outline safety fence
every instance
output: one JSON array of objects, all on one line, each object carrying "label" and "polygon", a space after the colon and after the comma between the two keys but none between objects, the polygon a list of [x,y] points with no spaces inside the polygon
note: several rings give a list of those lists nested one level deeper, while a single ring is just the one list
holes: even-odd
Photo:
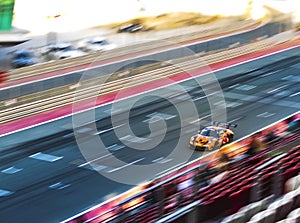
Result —
[{"label": "safety fence", "polygon": [[[98,96],[99,86],[95,85],[95,83],[103,83],[110,75],[106,75],[84,81],[80,85],[76,84],[68,85],[45,91],[40,92],[11,99],[0,102],[0,106],[2,111],[0,115],[0,124],[5,123],[29,116],[55,109],[67,105],[72,104],[76,98],[76,103],[86,100],[94,98]],[[110,81],[101,86],[101,95],[107,95],[111,93],[116,92],[122,89],[129,88],[173,76],[179,74],[178,67],[182,70],[189,72],[196,69],[215,63],[230,59],[257,51],[257,49],[263,50],[271,47],[275,45],[278,40],[275,37],[269,38],[257,42],[209,55],[205,56],[198,55],[191,58],[180,59],[172,61],[172,64],[176,64],[176,66],[169,65],[165,62],[155,66],[161,67],[154,70],[152,66],[150,71],[142,72],[128,77]]]},{"label": "safety fence", "polygon": [[[284,161],[290,158],[287,151],[278,152],[279,149],[295,141],[300,139],[300,113],[298,112],[226,146],[226,150],[224,149],[209,154],[204,158],[200,158],[177,168],[165,174],[131,190],[128,194],[124,193],[74,216],[62,222],[65,223],[77,223],[88,222],[92,223],[107,222],[113,223],[122,222],[162,222],[198,222],[218,215],[223,216],[231,214],[235,212],[241,207],[248,203],[256,201],[273,194],[277,197],[283,194],[283,186],[290,176],[281,175],[284,179],[274,187],[272,187],[272,181],[275,176],[268,174],[277,165],[279,161],[284,165]],[[213,167],[221,162],[220,155],[225,153],[230,156],[229,165],[233,173],[229,179],[223,183],[222,190],[226,187],[233,193],[229,201],[220,200],[216,203],[207,203],[210,197],[220,197],[223,192],[217,189],[222,185],[214,184],[211,188],[206,185],[206,181],[219,174],[213,170]],[[266,147],[253,156],[243,157],[249,146],[249,140],[253,135],[258,136],[266,143]],[[289,174],[293,174],[297,173],[297,167],[291,169],[286,170]],[[295,165],[299,164],[299,160],[294,160]],[[272,132],[272,138],[270,138],[269,132]],[[229,199],[225,194],[223,198]],[[243,181],[243,185],[237,185]],[[137,193],[133,195],[133,190]],[[242,196],[246,193],[247,197]],[[228,180],[232,180],[231,184]],[[240,188],[244,193],[240,192]]]}]

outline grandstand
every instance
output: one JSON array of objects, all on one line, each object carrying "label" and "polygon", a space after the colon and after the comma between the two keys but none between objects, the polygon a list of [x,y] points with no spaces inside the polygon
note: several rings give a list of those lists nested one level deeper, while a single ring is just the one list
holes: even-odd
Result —
[{"label": "grandstand", "polygon": [[261,131],[273,129],[279,124],[285,131],[276,131],[271,138],[264,135],[259,139],[266,143],[266,148],[251,155],[246,155],[244,148],[242,153],[226,154],[231,160],[219,159],[209,162],[200,162],[196,165],[191,165],[165,177],[151,182],[147,188],[112,207],[101,206],[65,221],[69,223],[89,222],[118,223],[148,223],[152,222],[161,223],[201,222],[208,223],[263,223],[284,222],[293,223],[300,222],[300,179],[299,175],[300,169],[300,124],[299,113]]}]

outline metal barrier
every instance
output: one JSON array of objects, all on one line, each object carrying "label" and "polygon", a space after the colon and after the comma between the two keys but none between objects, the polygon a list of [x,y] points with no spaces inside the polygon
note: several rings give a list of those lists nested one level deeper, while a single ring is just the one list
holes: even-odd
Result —
[{"label": "metal barrier", "polygon": [[[76,94],[76,102],[90,99],[95,97],[96,93],[99,89],[99,86],[95,86],[95,79],[91,79],[80,84],[84,85],[77,89],[70,85],[61,87],[44,92],[40,92],[32,97],[28,95],[14,99],[13,103],[3,101],[1,106],[2,110],[0,117],[0,123],[6,123],[18,119],[58,108],[73,103]],[[192,60],[183,61],[182,59],[172,61],[173,64],[179,62],[177,66],[184,70],[190,71],[207,65],[226,60],[246,54],[257,51],[257,47],[262,50],[270,47],[274,45],[277,39],[271,38],[256,42],[251,44],[205,56],[200,56]],[[175,75],[178,74],[178,69],[173,66],[166,66],[166,62],[162,68],[148,71],[125,78],[118,79],[107,83],[101,87],[101,95],[106,95],[123,89],[132,87]],[[100,76],[101,79],[105,80],[108,76]],[[42,94],[46,96],[46,98],[41,98]],[[48,97],[50,91],[52,96]]]}]

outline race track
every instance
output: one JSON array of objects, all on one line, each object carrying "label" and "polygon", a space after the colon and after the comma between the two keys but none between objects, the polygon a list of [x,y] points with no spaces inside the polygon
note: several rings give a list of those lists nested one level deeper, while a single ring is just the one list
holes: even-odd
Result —
[{"label": "race track", "polygon": [[[221,111],[216,118],[225,116],[223,107],[222,94],[225,99],[227,120],[237,123],[238,127],[234,130],[238,139],[291,114],[300,110],[300,56],[299,47],[291,50],[229,68],[204,76],[200,76],[198,81],[207,87],[201,88],[195,80],[184,81],[179,84],[184,90],[180,93],[179,86],[157,89],[155,93],[140,95],[141,99],[136,102],[129,113],[129,119],[121,115],[127,111],[124,107],[132,102],[134,98],[127,99],[116,104],[117,109],[111,109],[111,105],[100,106],[95,111],[95,115],[97,130],[93,129],[93,125],[86,125],[76,131],[77,143],[72,130],[72,116],[22,131],[4,136],[0,138],[2,148],[10,152],[1,153],[0,178],[0,216],[7,222],[57,222],[77,213],[102,201],[109,196],[128,190],[132,185],[123,184],[110,180],[102,175],[130,178],[130,181],[141,182],[154,177],[189,159],[197,158],[206,154],[191,151],[188,147],[188,139],[199,127],[199,122],[203,127],[211,122],[211,106],[215,112]],[[95,166],[103,175],[94,170],[88,165],[77,145],[82,149],[86,148],[90,150],[89,158],[94,161]],[[137,174],[131,173],[131,167],[138,165],[147,167],[152,164],[157,164],[158,168]],[[147,146],[155,144],[163,133],[164,128],[163,123],[165,123],[166,134],[158,145],[147,150]],[[213,95],[218,83],[221,87],[222,92],[208,101],[207,96]],[[132,131],[138,138],[129,135],[127,130],[123,129],[129,123]],[[197,108],[198,117],[191,115],[191,103]],[[102,141],[107,148],[100,148],[99,144],[94,142],[95,138]],[[171,153],[178,143],[180,149],[175,156]],[[140,150],[129,148],[121,142],[137,146]],[[116,118],[113,129],[110,117],[110,113]],[[119,165],[115,161],[115,157],[123,161],[123,165]],[[153,137],[149,138],[151,128],[154,132]],[[78,117],[83,119],[91,114],[86,112],[86,116]],[[122,136],[116,136],[116,129]],[[214,76],[218,82],[212,82]]]}]

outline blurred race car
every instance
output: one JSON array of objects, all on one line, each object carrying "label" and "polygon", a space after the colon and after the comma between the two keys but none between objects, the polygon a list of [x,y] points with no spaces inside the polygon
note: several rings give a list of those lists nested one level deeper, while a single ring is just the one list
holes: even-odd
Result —
[{"label": "blurred race car", "polygon": [[33,65],[37,63],[37,59],[33,52],[29,50],[23,49],[15,52],[14,53],[12,58],[11,63],[12,68],[19,68],[27,66],[29,66]]},{"label": "blurred race car", "polygon": [[198,134],[195,135],[190,138],[190,142],[189,143],[191,148],[194,149],[198,150],[202,150],[209,149],[207,150],[217,149],[223,146],[224,145],[232,142],[234,137],[234,132],[229,128],[234,128],[237,126],[236,124],[220,122],[214,122],[213,125],[206,127],[203,129],[198,131]]},{"label": "blurred race car", "polygon": [[116,48],[116,47],[114,44],[110,43],[103,37],[93,37],[95,38],[81,40],[77,45],[78,45],[77,48],[81,50],[86,52],[101,51],[105,51],[110,50]]},{"label": "blurred race car", "polygon": [[56,44],[48,46],[43,49],[42,50],[42,55],[46,57],[47,60],[56,60],[69,58],[82,56],[85,55],[86,55],[86,53],[82,51],[77,49],[72,45],[69,43],[59,43],[61,44]]},{"label": "blurred race car", "polygon": [[118,31],[119,33],[123,32],[127,32],[132,33],[142,30],[144,28],[141,24],[137,23],[130,23],[132,24],[128,24],[120,27]]}]

